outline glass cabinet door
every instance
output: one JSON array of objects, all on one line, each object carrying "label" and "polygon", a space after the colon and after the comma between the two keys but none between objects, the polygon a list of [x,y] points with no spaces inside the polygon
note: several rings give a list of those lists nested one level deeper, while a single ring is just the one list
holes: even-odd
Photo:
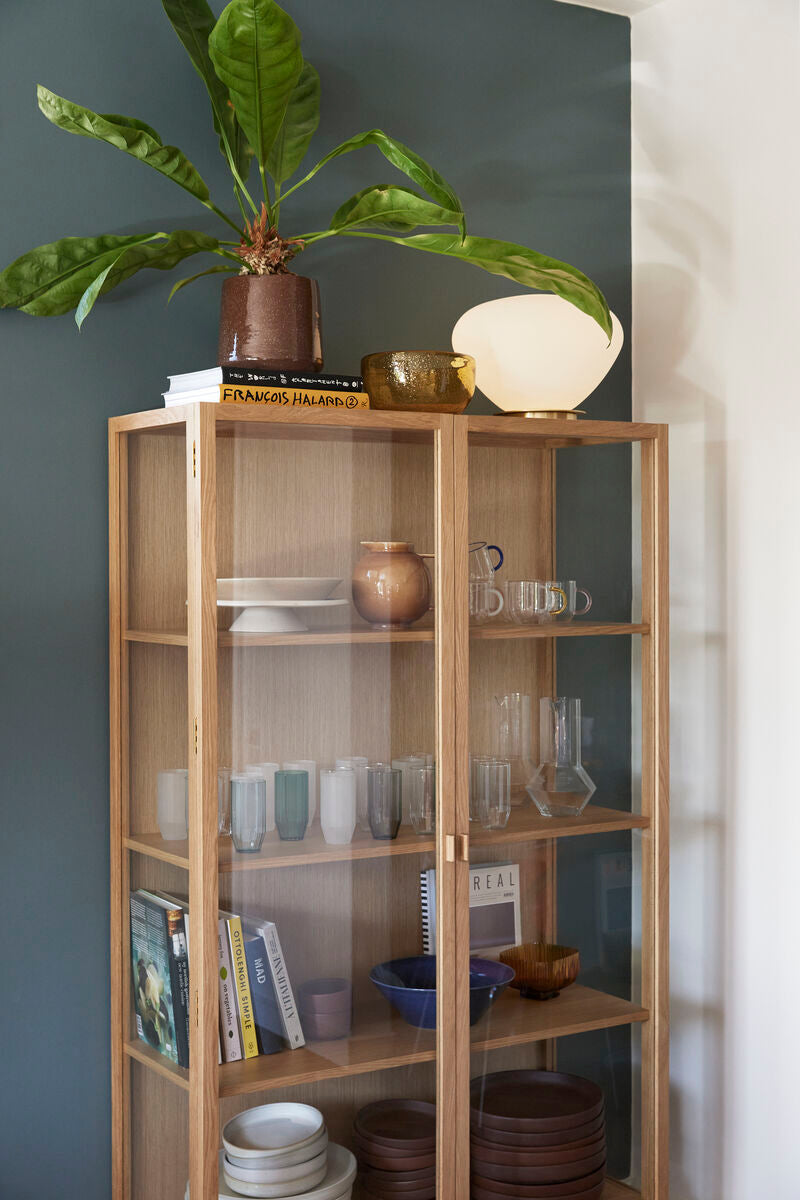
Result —
[{"label": "glass cabinet door", "polygon": [[[464,434],[468,478],[455,484],[470,517],[460,546],[456,603],[469,630],[468,705],[459,706],[459,829],[469,829],[468,897],[459,895],[459,971],[470,979],[469,1100],[464,1096],[460,1135],[469,1145],[470,1181],[463,1165],[461,1186],[477,1200],[512,1194],[568,1195],[604,1198],[653,1195],[652,1156],[643,1164],[641,1115],[653,1085],[653,1049],[646,991],[652,978],[652,722],[652,671],[649,617],[654,586],[652,519],[642,520],[640,446],[584,444],[582,433],[538,434],[535,423],[472,417]],[[644,509],[652,502],[651,474]]]}]

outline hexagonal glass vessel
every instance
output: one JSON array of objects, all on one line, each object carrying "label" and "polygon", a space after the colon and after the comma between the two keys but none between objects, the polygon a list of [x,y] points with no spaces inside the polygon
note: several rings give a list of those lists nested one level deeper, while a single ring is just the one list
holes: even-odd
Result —
[{"label": "hexagonal glass vessel", "polygon": [[563,697],[552,699],[543,696],[540,700],[540,747],[541,761],[535,775],[526,789],[542,815],[552,817],[580,815],[597,787],[581,764],[581,702],[579,698]]}]

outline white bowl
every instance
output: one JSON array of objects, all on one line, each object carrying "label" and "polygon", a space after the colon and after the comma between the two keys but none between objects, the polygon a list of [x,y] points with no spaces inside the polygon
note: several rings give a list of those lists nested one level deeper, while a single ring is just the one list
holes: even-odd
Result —
[{"label": "white bowl", "polygon": [[455,351],[469,354],[476,359],[476,386],[495,404],[507,412],[534,411],[569,411],[579,406],[600,383],[615,361],[623,344],[623,330],[616,316],[611,314],[613,332],[611,342],[595,320],[558,296],[525,294],[484,302],[463,314],[453,329],[452,344]]},{"label": "white bowl", "polygon": [[317,1139],[324,1128],[324,1120],[320,1111],[312,1106],[299,1103],[286,1102],[268,1104],[247,1109],[230,1120],[223,1128],[222,1139],[224,1148],[233,1158],[250,1160],[276,1156],[307,1145]]},{"label": "white bowl", "polygon": [[264,578],[226,578],[217,580],[219,601],[229,601],[234,598],[245,604],[258,601],[304,601],[327,599],[341,582],[341,578],[325,577]]},{"label": "white bowl", "polygon": [[249,1182],[233,1177],[229,1174],[227,1166],[223,1165],[223,1177],[227,1185],[243,1196],[257,1198],[257,1200],[284,1200],[293,1196],[306,1195],[324,1180],[327,1173],[327,1164],[323,1163],[321,1167],[299,1179],[279,1182],[261,1183]]},{"label": "white bowl", "polygon": [[[357,1166],[355,1158],[351,1152],[344,1147],[331,1143],[328,1148],[327,1172],[320,1185],[305,1193],[294,1193],[303,1196],[303,1200],[349,1200],[356,1174]],[[220,1171],[218,1187],[219,1200],[234,1200],[243,1193],[235,1191],[224,1179],[224,1152],[219,1153],[219,1167]],[[190,1200],[188,1182],[184,1200]]]},{"label": "white bowl", "polygon": [[[264,1183],[271,1184],[298,1181],[317,1173],[321,1167],[327,1168],[327,1147],[324,1147],[321,1151],[301,1162],[280,1166],[257,1165],[242,1167],[232,1164],[226,1156],[224,1166],[226,1178],[252,1183]],[[272,1160],[263,1160],[269,1164]]]},{"label": "white bowl", "polygon": [[227,1151],[225,1156],[229,1164],[233,1167],[252,1171],[293,1165],[306,1162],[326,1149],[328,1144],[328,1134],[324,1126],[319,1135],[311,1141],[295,1149],[291,1149],[285,1152],[272,1153],[256,1158],[240,1158]]}]

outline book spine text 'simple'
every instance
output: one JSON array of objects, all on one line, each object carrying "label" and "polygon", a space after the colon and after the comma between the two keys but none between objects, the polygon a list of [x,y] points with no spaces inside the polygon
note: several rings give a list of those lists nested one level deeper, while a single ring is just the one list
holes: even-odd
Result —
[{"label": "book spine text 'simple'", "polygon": [[258,1047],[256,1029],[252,1005],[241,920],[238,916],[228,918],[228,926],[232,965],[237,995],[244,1058],[251,1058],[258,1056]]}]

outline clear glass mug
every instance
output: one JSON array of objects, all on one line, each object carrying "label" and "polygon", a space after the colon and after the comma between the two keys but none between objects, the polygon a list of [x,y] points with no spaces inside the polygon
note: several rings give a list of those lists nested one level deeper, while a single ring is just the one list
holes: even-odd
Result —
[{"label": "clear glass mug", "polygon": [[503,611],[505,604],[504,598],[500,591],[483,580],[471,580],[469,584],[469,609],[471,621],[480,622],[497,616]]},{"label": "clear glass mug", "polygon": [[[469,575],[470,581],[485,581],[491,583],[495,572],[502,566],[504,559],[503,551],[497,546],[488,544],[484,541],[474,541],[469,544]],[[492,561],[492,556],[491,552],[495,552],[498,557],[497,563]]]},{"label": "clear glass mug", "polygon": [[567,597],[565,591],[556,584],[540,580],[515,580],[504,583],[504,594],[506,613],[515,624],[529,624],[543,622],[566,611],[567,607]]},{"label": "clear glass mug", "polygon": [[[564,581],[548,581],[548,586],[554,590],[562,590],[566,597],[566,607],[557,613],[551,614],[560,616],[562,621],[568,621],[577,616],[582,616],[588,613],[592,606],[592,598],[588,590],[578,587],[576,580],[568,580]],[[584,607],[579,610],[577,608],[577,599],[579,592],[584,598]]]}]

